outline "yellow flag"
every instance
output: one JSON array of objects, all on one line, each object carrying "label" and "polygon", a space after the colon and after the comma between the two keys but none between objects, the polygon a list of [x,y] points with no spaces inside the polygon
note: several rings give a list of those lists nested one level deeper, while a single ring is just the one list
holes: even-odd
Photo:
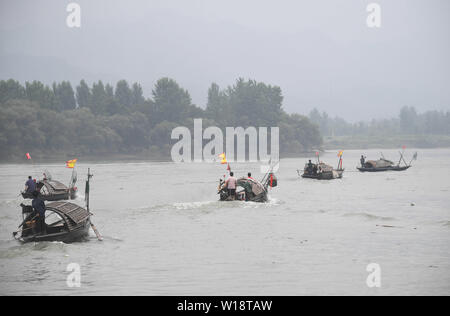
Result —
[{"label": "yellow flag", "polygon": [[225,153],[223,153],[219,155],[219,158],[223,159],[221,160],[221,164],[227,164],[227,161]]},{"label": "yellow flag", "polygon": [[66,161],[66,167],[69,168],[74,168],[77,161],[77,159],[73,159],[73,160]]},{"label": "yellow flag", "polygon": [[343,151],[339,151],[338,156],[338,157],[342,157],[343,155]]}]

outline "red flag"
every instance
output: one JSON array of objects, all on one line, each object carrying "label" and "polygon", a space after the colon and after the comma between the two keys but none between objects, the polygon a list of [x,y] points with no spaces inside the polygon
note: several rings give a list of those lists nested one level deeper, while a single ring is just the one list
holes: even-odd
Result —
[{"label": "red flag", "polygon": [[406,146],[402,146],[402,149],[405,150],[406,150]]},{"label": "red flag", "polygon": [[31,157],[29,153],[26,153],[27,160],[31,160]]},{"label": "red flag", "polygon": [[316,155],[317,156],[319,156],[319,152],[317,150]]},{"label": "red flag", "polygon": [[273,175],[271,172],[270,177],[270,186],[272,189],[273,185]]},{"label": "red flag", "polygon": [[230,163],[229,165],[228,163],[227,170],[227,171],[231,171]]}]

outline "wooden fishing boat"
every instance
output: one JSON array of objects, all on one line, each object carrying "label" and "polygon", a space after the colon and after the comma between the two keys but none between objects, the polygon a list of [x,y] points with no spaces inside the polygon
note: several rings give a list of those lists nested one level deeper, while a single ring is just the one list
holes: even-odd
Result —
[{"label": "wooden fishing boat", "polygon": [[229,201],[238,200],[240,201],[264,203],[268,201],[268,195],[269,187],[277,187],[278,181],[273,171],[273,166],[270,171],[265,175],[261,181],[258,181],[252,178],[244,177],[237,180],[237,186],[236,199],[229,195],[227,188],[225,186],[225,181],[220,178],[219,183],[218,194],[220,194],[220,201]]},{"label": "wooden fishing boat", "polygon": [[342,178],[344,173],[345,169],[334,169],[333,167],[322,162],[316,164],[312,163],[312,164],[307,163],[304,168],[302,175],[299,169],[297,172],[302,178],[314,179],[319,180],[327,180],[338,179]]},{"label": "wooden fishing boat", "polygon": [[23,221],[19,227],[20,231],[13,233],[14,238],[23,243],[49,241],[55,241],[69,243],[85,240],[89,235],[89,228],[92,228],[98,239],[103,240],[96,228],[91,221],[91,214],[89,210],[90,190],[90,180],[93,176],[88,168],[85,192],[86,208],[81,207],[73,203],[66,201],[54,201],[49,203],[45,206],[46,214],[44,227],[38,227],[36,219],[37,215],[32,206],[21,204],[22,209]]},{"label": "wooden fishing boat", "polygon": [[[400,152],[400,158],[396,166],[394,162],[393,162],[384,158],[384,156],[382,153],[382,158],[375,160],[361,161],[361,167],[356,168],[361,172],[376,172],[397,171],[403,171],[408,170],[411,166],[412,161],[417,160],[417,155],[418,157],[417,151],[413,156],[410,162],[411,163],[407,163],[404,158],[404,152]],[[403,162],[403,165],[400,164]]]},{"label": "wooden fishing boat", "polygon": [[338,168],[334,169],[332,166],[320,161],[320,154],[318,150],[316,153],[317,159],[317,163],[314,163],[310,160],[306,163],[302,174],[300,170],[297,170],[298,175],[303,178],[321,180],[329,180],[338,179],[342,178],[345,170],[343,167],[343,155],[344,151],[339,151],[338,156],[339,159],[338,164]]},{"label": "wooden fishing boat", "polygon": [[35,216],[31,206],[21,204],[24,219],[19,237],[16,233],[15,238],[21,242],[25,243],[29,242],[58,241],[66,243],[70,243],[82,240],[88,236],[91,225],[90,218],[90,212],[83,208],[70,202],[60,201],[46,204],[46,228],[44,232],[37,232]]},{"label": "wooden fishing boat", "polygon": [[[62,183],[58,181],[45,179],[46,180],[41,180],[36,183],[36,189],[39,193],[40,198],[45,201],[59,201],[64,200],[75,199],[77,195],[77,187],[73,186],[68,187]],[[23,199],[32,199],[33,197],[32,192],[21,192]]]}]

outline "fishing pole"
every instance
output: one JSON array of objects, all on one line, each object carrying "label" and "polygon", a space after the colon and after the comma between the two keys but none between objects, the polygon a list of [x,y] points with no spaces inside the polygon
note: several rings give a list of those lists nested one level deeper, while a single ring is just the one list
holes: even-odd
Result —
[{"label": "fishing pole", "polygon": [[413,157],[410,162],[409,165],[411,165],[413,161],[417,160],[418,153],[416,152],[413,156]]},{"label": "fishing pole", "polygon": [[400,159],[398,165],[400,165],[400,162],[403,161],[407,167],[408,165],[403,156],[403,153],[399,152],[400,154]]},{"label": "fishing pole", "polygon": [[14,239],[19,232],[23,232],[34,228],[35,227],[30,227],[25,229],[24,229],[14,232],[13,233],[13,234]]}]

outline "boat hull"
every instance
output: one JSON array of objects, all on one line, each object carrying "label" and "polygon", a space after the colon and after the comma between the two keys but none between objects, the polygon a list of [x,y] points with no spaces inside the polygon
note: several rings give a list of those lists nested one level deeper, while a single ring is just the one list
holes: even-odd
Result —
[{"label": "boat hull", "polygon": [[[70,195],[67,191],[67,193],[58,194],[48,195],[43,195],[39,194],[39,196],[42,200],[47,201],[52,201],[69,200],[70,196]],[[22,193],[22,197],[25,199],[33,199],[33,197],[32,193],[31,193],[25,192],[27,193]]]},{"label": "boat hull", "polygon": [[225,202],[238,201],[251,202],[264,203],[268,201],[267,193],[265,192],[255,196],[251,196],[248,200],[246,200],[244,192],[238,192],[236,195],[236,199],[234,199],[228,195],[228,193],[224,190],[220,192],[219,191],[220,196],[220,200],[219,201]]},{"label": "boat hull", "polygon": [[390,167],[374,168],[356,168],[361,172],[378,172],[395,171],[404,171],[409,169],[411,167],[409,166],[399,167],[395,166],[394,167]]},{"label": "boat hull", "polygon": [[66,231],[43,235],[36,235],[32,236],[22,237],[18,239],[21,243],[38,242],[57,242],[70,243],[82,241],[89,236],[89,230],[91,225],[90,220],[85,220],[87,221],[83,225],[76,229],[71,231]]},{"label": "boat hull", "polygon": [[321,180],[328,180],[339,179],[343,177],[344,170],[334,170],[331,172],[325,172],[313,174],[306,173],[302,174],[302,178],[312,179]]}]

